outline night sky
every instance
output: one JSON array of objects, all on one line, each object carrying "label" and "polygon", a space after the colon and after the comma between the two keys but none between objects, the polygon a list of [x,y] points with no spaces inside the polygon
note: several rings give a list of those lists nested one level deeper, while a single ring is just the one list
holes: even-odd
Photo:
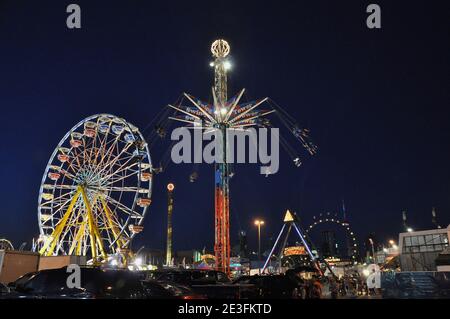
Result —
[{"label": "night sky", "polygon": [[[382,29],[372,31],[365,26],[367,1],[276,1],[268,2],[212,1],[202,7],[191,1],[2,1],[0,5],[0,106],[1,110],[0,221],[0,237],[10,238],[16,246],[38,235],[37,201],[40,182],[49,157],[59,141],[72,126],[88,115],[105,112],[123,117],[143,130],[167,103],[173,103],[183,91],[208,101],[213,78],[209,46],[214,39],[223,38],[230,42],[233,68],[229,76],[230,96],[245,86],[248,100],[269,96],[285,109],[304,126],[309,128],[320,152],[313,158],[306,156],[304,165],[297,169],[283,151],[279,174],[268,178],[259,174],[259,165],[238,166],[231,182],[231,235],[235,244],[239,228],[248,231],[250,248],[256,247],[256,229],[252,221],[257,216],[266,220],[263,245],[269,246],[267,236],[277,233],[281,227],[284,211],[289,208],[297,212],[306,227],[318,213],[341,212],[341,200],[345,200],[349,221],[361,242],[371,232],[381,239],[396,238],[401,228],[401,210],[407,210],[411,226],[416,229],[431,229],[431,206],[436,207],[440,224],[447,225],[450,221],[450,132],[449,127],[450,5],[449,1],[376,1],[382,8]],[[166,208],[166,183],[175,182],[174,249],[212,248],[214,216],[213,198],[214,175],[212,166],[201,166],[197,183],[188,182],[193,165],[171,165],[165,173],[155,176],[152,205],[144,223],[146,230],[135,240],[135,245],[163,249],[165,242]],[[69,30],[66,26],[66,6],[70,3],[80,4],[82,11],[82,30]],[[151,151],[154,163],[158,163],[168,144],[162,143]]]}]

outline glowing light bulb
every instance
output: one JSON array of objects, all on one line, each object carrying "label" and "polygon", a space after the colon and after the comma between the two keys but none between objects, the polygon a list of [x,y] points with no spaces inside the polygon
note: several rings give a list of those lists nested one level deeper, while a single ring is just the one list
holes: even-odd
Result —
[{"label": "glowing light bulb", "polygon": [[140,258],[136,258],[134,263],[137,267],[138,266],[142,265],[142,259]]},{"label": "glowing light bulb", "polygon": [[229,61],[225,61],[224,63],[224,67],[226,71],[227,70],[231,69],[232,66],[230,62]]}]

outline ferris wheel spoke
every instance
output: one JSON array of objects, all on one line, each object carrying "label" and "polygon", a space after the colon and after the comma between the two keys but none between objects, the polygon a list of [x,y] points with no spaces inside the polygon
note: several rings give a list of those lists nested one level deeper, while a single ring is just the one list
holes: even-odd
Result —
[{"label": "ferris wheel spoke", "polygon": [[[100,132],[96,131],[95,135],[92,139],[92,144],[91,151],[89,156],[90,162],[95,164],[95,159],[97,155],[97,150],[96,152],[97,144],[97,138],[99,138],[99,133]],[[92,155],[96,154],[95,155],[95,156]]]},{"label": "ferris wheel spoke", "polygon": [[133,163],[129,166],[125,167],[121,167],[108,175],[105,176],[101,178],[101,181],[103,181],[116,177],[123,177],[123,175],[120,175],[120,173],[128,171],[139,172],[139,170],[134,171],[131,169],[139,164],[140,163]]},{"label": "ferris wheel spoke", "polygon": [[70,218],[66,224],[63,232],[61,236],[60,235],[60,240],[58,244],[56,249],[57,251],[61,250],[65,253],[63,249],[62,245],[65,241],[65,239],[69,233],[73,238],[73,228],[76,228],[76,222],[81,214],[82,210],[79,206],[78,208],[78,213],[76,213],[75,208],[73,213]]},{"label": "ferris wheel spoke", "polygon": [[[134,155],[130,155],[132,156],[128,156],[124,157],[117,161],[109,167],[108,171],[110,172],[110,175],[106,175],[101,178],[104,179],[109,176],[114,172],[116,172],[116,173],[120,171],[132,160],[136,158]],[[131,167],[138,164],[138,162],[134,163],[132,163],[129,167]],[[123,164],[122,161],[125,161]],[[126,170],[128,167],[125,167]]]},{"label": "ferris wheel spoke", "polygon": [[[102,211],[105,215],[107,214],[109,216],[105,216],[108,218],[106,219],[111,220],[111,225],[110,225],[112,228],[115,227],[118,229],[122,228],[121,227],[121,225],[118,220],[117,215],[113,213],[106,202],[104,202],[105,207],[104,207]],[[116,229],[117,235],[119,235],[120,231],[120,229],[118,233]]]},{"label": "ferris wheel spoke", "polygon": [[136,218],[143,217],[138,212],[134,211],[130,208],[121,203],[110,196],[109,195],[105,195],[105,200],[114,204],[114,206],[121,210],[127,214]]},{"label": "ferris wheel spoke", "polygon": [[67,155],[69,156],[68,167],[69,170],[70,168],[75,175],[80,168],[81,170],[82,164],[80,161],[80,157],[82,154],[82,153],[77,151],[76,152],[77,148],[72,147]]},{"label": "ferris wheel spoke", "polygon": [[53,167],[53,169],[57,171],[59,173],[66,177],[67,177],[72,180],[76,179],[75,178],[75,176],[67,171],[68,170],[63,169],[60,167]]},{"label": "ferris wheel spoke", "polygon": [[58,196],[60,197],[57,199],[44,202],[41,203],[41,207],[44,208],[49,207],[47,208],[56,207],[59,205],[65,205],[65,204],[67,201],[67,199],[62,196]]},{"label": "ferris wheel spoke", "polygon": [[53,189],[60,190],[76,190],[77,188],[77,186],[75,185],[57,184],[53,186]]},{"label": "ferris wheel spoke", "polygon": [[51,208],[55,209],[53,213],[51,215],[52,220],[64,207],[68,206],[73,198],[74,197],[70,197],[68,200],[63,203],[59,205],[54,205],[56,206]]},{"label": "ferris wheel spoke", "polygon": [[103,165],[104,160],[107,159],[106,162],[108,163],[111,159],[111,157],[117,145],[120,140],[120,136],[118,135],[113,139],[109,148],[108,149],[108,150],[101,159],[98,166],[101,167],[99,166]]},{"label": "ferris wheel spoke", "polygon": [[[56,201],[63,198],[64,197],[72,195],[76,190],[76,188],[59,188],[60,191],[56,197],[54,195],[51,199],[45,200],[47,199],[42,199],[46,202],[49,202]],[[54,192],[55,189],[59,189],[55,187],[52,189],[54,194],[55,193],[57,192]],[[62,193],[62,190],[67,191],[69,192]],[[45,193],[48,194],[52,194],[50,193]]]},{"label": "ferris wheel spoke", "polygon": [[112,181],[107,183],[105,186],[108,186],[118,182],[122,180],[124,180],[139,173],[139,171],[135,171],[127,175],[121,177],[115,180],[113,178]]},{"label": "ferris wheel spoke", "polygon": [[101,234],[104,234],[104,240],[108,241],[108,245],[109,247],[114,240],[111,236],[114,231],[111,226],[103,207],[101,202],[99,202],[96,206],[96,210],[97,220],[101,220],[102,222],[101,226],[102,224],[103,231],[101,231]]},{"label": "ferris wheel spoke", "polygon": [[[43,208],[55,208],[59,206],[63,206],[70,202],[72,196],[67,199],[63,198],[63,196],[58,196],[58,197],[55,201],[51,200],[43,202],[41,202],[40,206]],[[71,195],[73,194],[68,194]]]},{"label": "ferris wheel spoke", "polygon": [[100,145],[98,147],[98,151],[96,154],[94,161],[95,164],[97,164],[98,159],[102,157],[100,156],[103,155],[107,145],[108,135],[109,137],[109,133],[111,126],[111,122],[109,125],[109,128],[103,136],[102,140],[99,136],[100,141]]},{"label": "ferris wheel spoke", "polygon": [[94,190],[98,192],[103,193],[107,191],[110,192],[139,192],[145,190],[145,189],[137,187],[129,187],[123,186],[125,187],[116,186],[118,187],[105,187],[91,188]]},{"label": "ferris wheel spoke", "polygon": [[124,149],[120,151],[119,155],[114,158],[114,159],[109,162],[104,166],[102,168],[99,172],[100,174],[104,172],[109,167],[115,164],[123,153],[131,146],[131,143],[125,146]]}]

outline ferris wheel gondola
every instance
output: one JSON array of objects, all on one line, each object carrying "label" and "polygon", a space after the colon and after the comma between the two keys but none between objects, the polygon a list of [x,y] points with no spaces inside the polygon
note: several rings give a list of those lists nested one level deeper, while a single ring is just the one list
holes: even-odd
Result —
[{"label": "ferris wheel gondola", "polygon": [[108,114],[97,114],[89,117],[76,124],[61,140],[51,156],[43,176],[39,194],[38,214],[40,231],[40,253],[45,256],[62,255],[79,255],[91,257],[94,263],[99,261],[106,260],[111,256],[127,249],[132,238],[142,230],[142,224],[151,201],[152,177],[152,165],[148,147],[138,128],[121,118]]}]

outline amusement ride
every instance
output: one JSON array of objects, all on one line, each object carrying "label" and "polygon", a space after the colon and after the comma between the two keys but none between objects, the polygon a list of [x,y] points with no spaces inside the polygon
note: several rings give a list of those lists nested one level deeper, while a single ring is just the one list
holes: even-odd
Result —
[{"label": "amusement ride", "polygon": [[[155,123],[149,137],[145,140],[137,127],[123,119],[109,114],[93,115],[76,124],[60,141],[51,155],[44,173],[39,193],[38,214],[40,235],[35,248],[42,256],[69,255],[88,256],[90,263],[97,264],[118,257],[126,263],[132,256],[130,247],[133,237],[143,230],[143,221],[151,201],[153,174],[162,172],[169,163],[169,155],[175,140],[162,157],[160,167],[153,167],[149,151],[158,139],[164,139],[173,122],[187,128],[200,130],[202,135],[221,132],[223,152],[221,161],[215,163],[215,268],[230,274],[230,178],[234,175],[233,168],[226,156],[229,145],[227,130],[247,132],[251,128],[275,128],[273,120],[278,119],[311,156],[317,152],[317,146],[310,141],[308,129],[302,129],[292,117],[268,97],[253,101],[242,102],[245,88],[233,97],[228,98],[227,73],[232,66],[229,59],[230,47],[227,41],[220,39],[212,42],[211,51],[214,61],[210,64],[214,71],[214,84],[211,91],[212,97],[209,102],[204,102],[185,92],[175,103],[167,105],[152,121],[148,127]],[[279,142],[298,168],[302,162],[298,151],[278,132]],[[195,171],[189,178],[192,183],[198,176]]]},{"label": "amusement ride", "polygon": [[14,250],[14,247],[12,243],[8,239],[4,238],[0,238],[0,250]]},{"label": "amusement ride", "polygon": [[332,214],[329,212],[324,214],[320,213],[318,216],[314,215],[313,217],[313,221],[306,229],[306,234],[311,238],[311,233],[317,226],[322,225],[336,225],[340,227],[344,231],[346,239],[347,251],[348,257],[350,257],[352,262],[356,262],[358,259],[358,247],[357,240],[355,234],[351,228],[350,224],[344,214],[342,221],[337,214]]},{"label": "amusement ride", "polygon": [[[211,46],[211,52],[214,60],[209,64],[214,70],[214,84],[211,90],[211,98],[209,102],[202,101],[189,94],[185,93],[174,104],[170,104],[155,120],[155,129],[148,139],[149,144],[154,145],[156,139],[165,137],[173,122],[188,128],[199,130],[205,135],[221,131],[221,144],[223,149],[221,162],[214,164],[215,168],[215,244],[214,248],[216,261],[216,269],[230,273],[230,208],[229,204],[230,198],[230,179],[234,174],[231,164],[227,162],[226,154],[229,146],[226,131],[246,131],[253,127],[264,128],[274,128],[270,115],[275,115],[294,137],[307,151],[311,156],[317,152],[317,146],[310,141],[309,130],[300,128],[293,118],[288,114],[272,100],[267,97],[253,101],[242,102],[245,89],[229,99],[227,83],[227,73],[232,67],[228,57],[230,53],[230,46],[227,41],[220,39],[213,42]],[[297,167],[301,166],[302,162],[297,150],[279,133],[279,144],[283,147]],[[163,171],[169,162],[168,155],[162,157],[161,164],[157,171]],[[194,171],[189,180],[193,183],[199,175]],[[266,176],[272,174],[268,171]]]},{"label": "amusement ride", "polygon": [[67,255],[88,256],[93,264],[105,262],[115,255],[125,260],[129,255],[129,246],[133,237],[144,229],[142,224],[151,201],[152,179],[152,164],[148,147],[138,128],[121,118],[108,114],[97,114],[89,117],[76,124],[60,141],[52,153],[45,170],[39,192],[38,217],[40,233],[38,251],[42,256]]}]

